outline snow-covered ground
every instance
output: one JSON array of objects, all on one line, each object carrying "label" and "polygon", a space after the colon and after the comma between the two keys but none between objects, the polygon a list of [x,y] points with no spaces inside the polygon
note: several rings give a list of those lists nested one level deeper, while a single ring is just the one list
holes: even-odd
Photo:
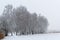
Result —
[{"label": "snow-covered ground", "polygon": [[16,35],[12,36],[8,36],[3,39],[4,40],[60,40],[60,33],[52,33],[48,34],[41,34],[31,35],[27,35],[15,36]]}]

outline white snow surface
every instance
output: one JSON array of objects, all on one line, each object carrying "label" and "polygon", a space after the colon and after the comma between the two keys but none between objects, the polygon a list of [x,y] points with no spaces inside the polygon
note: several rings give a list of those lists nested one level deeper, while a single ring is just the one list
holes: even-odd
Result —
[{"label": "white snow surface", "polygon": [[27,35],[15,36],[17,35],[12,36],[8,36],[3,39],[4,40],[60,40],[60,33],[52,33],[48,34],[39,34],[31,35]]}]

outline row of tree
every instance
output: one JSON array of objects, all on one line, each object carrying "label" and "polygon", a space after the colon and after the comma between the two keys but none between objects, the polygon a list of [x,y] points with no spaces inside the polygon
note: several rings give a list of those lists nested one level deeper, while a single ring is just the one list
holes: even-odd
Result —
[{"label": "row of tree", "polygon": [[48,21],[44,16],[38,15],[35,13],[30,13],[27,9],[26,7],[22,6],[15,8],[14,9],[12,5],[6,5],[1,17],[0,18],[0,29],[4,30],[2,29],[6,30],[6,34],[7,33],[11,32],[10,33],[16,32],[16,36],[17,34],[18,33],[27,35],[25,34],[34,34],[45,33],[47,30],[48,25]]}]

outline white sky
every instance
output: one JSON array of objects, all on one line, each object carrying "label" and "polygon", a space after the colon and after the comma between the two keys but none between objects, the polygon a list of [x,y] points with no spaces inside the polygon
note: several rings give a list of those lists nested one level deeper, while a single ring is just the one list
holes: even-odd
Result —
[{"label": "white sky", "polygon": [[40,13],[46,17],[47,17],[50,25],[49,25],[48,29],[51,30],[60,30],[60,0],[0,0],[0,13],[2,13],[4,9],[4,6],[8,4],[11,4],[15,7],[17,7],[21,5],[26,6],[29,11],[31,12],[35,12],[39,14]]}]

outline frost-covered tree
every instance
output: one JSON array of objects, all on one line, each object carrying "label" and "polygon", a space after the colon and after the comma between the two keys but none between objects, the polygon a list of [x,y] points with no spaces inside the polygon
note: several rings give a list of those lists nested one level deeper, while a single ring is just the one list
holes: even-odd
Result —
[{"label": "frost-covered tree", "polygon": [[37,32],[41,33],[45,33],[47,30],[48,24],[48,22],[47,18],[46,18],[43,16],[39,15],[38,18],[38,22],[37,26],[39,31]]},{"label": "frost-covered tree", "polygon": [[5,32],[5,36],[9,35],[8,34],[8,30],[7,25],[8,27],[7,22],[3,16],[0,16],[0,30],[6,31]]},{"label": "frost-covered tree", "polygon": [[14,21],[13,16],[13,12],[11,11],[13,11],[12,7],[13,9],[12,5],[6,5],[4,10],[3,15],[5,18],[7,22],[8,26],[7,27],[9,32],[11,32],[11,35],[14,30]]},{"label": "frost-covered tree", "polygon": [[37,15],[38,14],[35,13],[31,14],[31,18],[30,21],[31,19],[30,24],[30,29],[32,34],[36,33],[35,32],[35,28],[37,25]]},{"label": "frost-covered tree", "polygon": [[28,30],[27,32],[28,29],[29,17],[30,14],[29,13],[25,7],[23,6],[21,6],[17,8],[14,10],[15,15],[15,19],[17,27],[16,30],[17,32],[20,31],[20,34],[27,34]]}]

